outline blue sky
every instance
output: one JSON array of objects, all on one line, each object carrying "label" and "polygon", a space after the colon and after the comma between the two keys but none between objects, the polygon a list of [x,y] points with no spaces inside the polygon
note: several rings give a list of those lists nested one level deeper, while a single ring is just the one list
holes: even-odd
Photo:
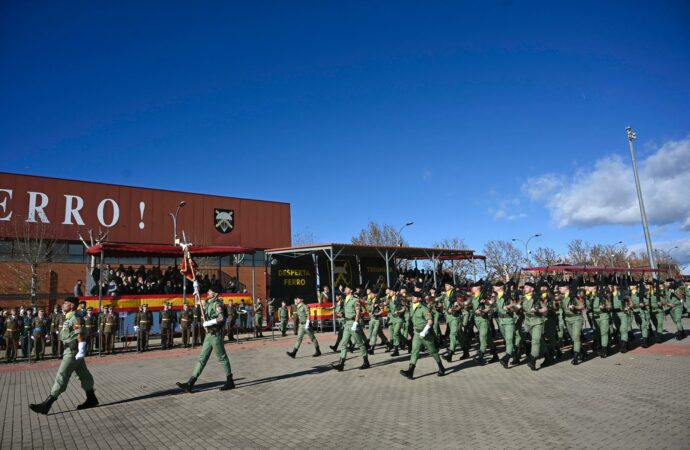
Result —
[{"label": "blue sky", "polygon": [[[412,245],[429,245],[442,238],[461,237],[478,250],[489,239],[525,238],[536,231],[544,234],[537,243],[563,250],[568,240],[578,238],[605,244],[623,240],[631,247],[644,241],[639,222],[631,218],[629,156],[624,126],[634,125],[639,137],[636,144],[642,165],[650,166],[643,188],[653,189],[653,239],[666,247],[681,245],[678,255],[690,263],[690,210],[681,199],[665,207],[664,193],[685,198],[690,189],[683,174],[668,177],[653,167],[690,167],[690,7],[687,2],[426,2],[346,2],[207,3],[171,2],[46,2],[40,6],[17,0],[0,4],[0,168],[5,171],[291,202],[294,232],[307,229],[320,241],[346,241],[370,220],[396,225],[416,221],[404,234]],[[173,174],[183,165],[204,175],[184,185]],[[606,201],[586,197],[603,193]]]}]

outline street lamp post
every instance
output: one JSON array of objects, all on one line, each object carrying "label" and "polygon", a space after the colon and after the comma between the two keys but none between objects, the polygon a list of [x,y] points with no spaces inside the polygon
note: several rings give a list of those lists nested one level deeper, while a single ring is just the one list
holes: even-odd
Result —
[{"label": "street lamp post", "polygon": [[[611,260],[611,266],[614,267],[615,267],[615,253],[612,251],[609,255],[609,256]],[[613,251],[617,245],[621,245],[625,243],[621,240],[611,245]]]},{"label": "street lamp post", "polygon": [[523,239],[514,238],[510,239],[514,242],[520,242],[524,244],[525,248],[525,256],[527,264],[531,263],[530,262],[530,258],[529,256],[530,254],[528,249],[529,243],[532,239],[543,236],[540,232],[531,236],[525,241],[521,240]]},{"label": "street lamp post", "polygon": [[414,224],[415,223],[411,221],[409,222],[408,222],[404,225],[398,230],[398,237],[397,235],[398,241],[398,245],[399,247],[402,246],[402,238],[401,233],[403,229]]},{"label": "street lamp post", "polygon": [[650,267],[655,270],[657,266],[654,255],[645,208],[642,191],[639,178],[636,160],[634,151],[633,142],[637,137],[635,133],[630,126],[626,127],[626,128],[634,175],[640,211],[642,221]]},{"label": "street lamp post", "polygon": [[186,205],[186,200],[185,202],[184,200],[179,203],[175,212],[176,213],[169,213],[169,214],[172,218],[173,222],[174,234],[174,239],[173,244],[176,245],[178,244],[177,225],[177,219],[180,209]]}]

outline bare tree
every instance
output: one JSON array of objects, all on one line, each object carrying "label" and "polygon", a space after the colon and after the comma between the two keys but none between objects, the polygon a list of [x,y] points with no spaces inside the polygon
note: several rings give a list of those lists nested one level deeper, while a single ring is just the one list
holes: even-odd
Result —
[{"label": "bare tree", "polygon": [[292,246],[305,246],[317,243],[316,242],[316,238],[313,232],[307,227],[300,231],[293,233],[292,240]]},{"label": "bare tree", "polygon": [[[456,276],[457,279],[469,279],[476,271],[473,266],[474,260],[451,260],[444,263],[444,268]],[[433,244],[434,248],[449,249],[466,249],[467,245],[464,239],[455,237],[451,238],[448,238],[438,241]],[[451,267],[447,267],[449,263]]]},{"label": "bare tree", "polygon": [[351,238],[351,243],[358,245],[404,246],[408,246],[406,242],[394,227],[390,225],[381,225],[373,221],[369,221],[368,226],[360,231],[357,235]]},{"label": "bare tree", "polygon": [[7,264],[13,274],[15,283],[22,291],[29,291],[31,298],[32,306],[37,306],[37,297],[42,281],[41,271],[51,260],[56,244],[54,234],[44,222],[29,222],[17,219],[14,223],[14,254],[16,259],[23,264]]},{"label": "bare tree", "polygon": [[567,256],[570,263],[573,264],[580,265],[593,264],[591,256],[592,254],[592,245],[579,239],[576,240],[573,240],[568,243],[568,252]]},{"label": "bare tree", "polygon": [[487,277],[499,276],[507,281],[512,276],[519,270],[524,261],[524,255],[512,242],[503,240],[491,240],[486,243],[484,247],[484,254],[486,257],[486,263],[488,271]]},{"label": "bare tree", "polygon": [[540,247],[530,253],[530,256],[534,259],[537,266],[552,266],[557,264],[561,262],[561,259],[557,253],[552,248],[546,247]]}]

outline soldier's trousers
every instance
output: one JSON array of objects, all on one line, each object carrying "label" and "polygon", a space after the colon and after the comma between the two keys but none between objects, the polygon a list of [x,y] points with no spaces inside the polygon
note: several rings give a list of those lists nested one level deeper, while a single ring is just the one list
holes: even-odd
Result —
[{"label": "soldier's trousers", "polygon": [[630,319],[629,313],[625,312],[616,312],[615,314],[616,318],[615,319],[617,323],[619,335],[620,340],[626,342],[628,341],[629,332],[631,328]]},{"label": "soldier's trousers", "polygon": [[471,317],[469,313],[463,312],[461,316],[458,318],[459,338],[459,344],[461,348],[464,352],[469,350],[470,345],[471,341],[470,337],[471,327]]},{"label": "soldier's trousers", "polygon": [[637,325],[641,332],[642,339],[648,338],[650,322],[649,311],[645,309],[640,309],[639,312],[634,312],[634,318]]},{"label": "soldier's trousers", "polygon": [[677,328],[677,332],[680,332],[684,330],[683,327],[681,319],[682,319],[682,305],[677,305],[679,306],[673,307],[670,311],[670,315]]},{"label": "soldier's trousers", "polygon": [[558,318],[553,316],[549,316],[546,320],[544,324],[544,337],[546,341],[546,347],[548,352],[555,352],[558,348]]},{"label": "soldier's trousers", "polygon": [[438,363],[440,363],[440,357],[435,343],[436,337],[432,330],[424,337],[420,337],[419,332],[414,331],[412,342],[410,365],[416,365],[420,352],[424,349],[426,349],[434,360]]},{"label": "soldier's trousers", "polygon": [[16,361],[17,355],[17,339],[12,337],[6,338],[6,345],[5,356],[6,362],[11,362]]},{"label": "soldier's trousers", "polygon": [[402,319],[397,317],[393,317],[390,322],[391,338],[392,342],[395,347],[399,347],[401,343],[401,337]]},{"label": "soldier's trousers", "polygon": [[475,324],[478,330],[479,336],[479,344],[480,342],[479,351],[485,353],[489,344],[489,319],[479,318],[481,317],[475,317]]},{"label": "soldier's trousers", "polygon": [[602,348],[607,348],[609,341],[609,314],[604,313],[594,318],[593,324],[594,326],[594,340],[598,342]]},{"label": "soldier's trousers", "polygon": [[369,344],[372,349],[376,344],[376,339],[377,337],[381,338],[382,344],[386,345],[389,341],[383,332],[380,319],[372,319],[369,323],[369,334],[368,338]]},{"label": "soldier's trousers", "polygon": [[162,349],[165,349],[173,346],[172,331],[169,329],[161,329],[161,345]]},{"label": "soldier's trousers", "polygon": [[296,336],[298,333],[299,324],[299,320],[296,318],[294,318],[293,323],[294,329],[293,331]]},{"label": "soldier's trousers", "polygon": [[655,329],[657,334],[662,335],[664,334],[664,322],[665,314],[663,310],[660,310],[655,312],[653,310],[651,313],[651,321]]},{"label": "soldier's trousers", "polygon": [[224,346],[222,333],[213,334],[209,332],[206,335],[203,343],[201,352],[193,373],[193,376],[198,378],[202,372],[213,350],[215,352],[222,367],[224,368],[226,376],[230,376],[232,373],[229,359]]},{"label": "soldier's trousers", "polygon": [[432,328],[434,332],[437,345],[437,347],[440,340],[441,333],[440,330],[440,314],[436,313],[433,320],[433,324]]},{"label": "soldier's trousers", "polygon": [[520,348],[522,344],[523,339],[522,335],[523,329],[522,331],[524,319],[521,315],[515,321],[514,344],[515,347],[521,352]]},{"label": "soldier's trousers", "polygon": [[93,377],[86,366],[85,359],[76,360],[75,357],[78,352],[68,347],[64,349],[62,361],[51,390],[51,396],[57,397],[66,390],[70,377],[74,372],[80,381],[82,388],[86,391],[93,390],[94,384]]},{"label": "soldier's trousers", "polygon": [[104,349],[106,353],[113,353],[114,351],[114,345],[115,337],[114,333],[105,332],[107,333],[103,333],[103,335]]},{"label": "soldier's trousers", "polygon": [[570,337],[573,343],[573,351],[577,353],[581,353],[581,338],[583,326],[583,321],[582,317],[576,317],[572,318],[566,318],[565,323]]},{"label": "soldier's trousers", "polygon": [[361,334],[357,331],[352,331],[352,327],[355,321],[351,320],[346,320],[343,329],[343,337],[340,343],[339,349],[340,351],[340,358],[345,359],[347,355],[348,349],[348,344],[351,338],[353,339],[356,346],[359,347],[362,356],[367,357],[367,349],[361,337]]},{"label": "soldier's trousers", "polygon": [[44,356],[45,344],[45,340],[43,336],[38,336],[34,335],[34,340],[35,358],[36,360],[40,360]]},{"label": "soldier's trousers", "polygon": [[190,331],[189,327],[182,327],[181,330],[181,334],[183,346],[186,347],[189,345],[190,335]]},{"label": "soldier's trousers", "polygon": [[[310,339],[317,350],[319,349],[319,343],[312,329],[305,330],[305,326],[300,326],[298,332],[296,341],[293,347],[293,351],[296,353],[299,349],[301,345],[305,333]],[[347,341],[344,341],[344,345],[347,346]]]},{"label": "soldier's trousers", "polygon": [[543,335],[544,323],[538,323],[536,324],[526,324],[525,327],[531,338],[531,347],[530,354],[534,359],[538,359],[540,356],[542,335]]},{"label": "soldier's trousers", "polygon": [[263,329],[263,318],[264,317],[260,316],[256,318],[255,323],[255,332],[258,333],[262,333]]},{"label": "soldier's trousers", "polygon": [[144,351],[148,349],[148,344],[149,332],[145,330],[140,329],[138,335],[137,347],[138,351]]},{"label": "soldier's trousers", "polygon": [[448,350],[451,352],[455,352],[457,348],[460,334],[459,333],[459,318],[451,315],[446,315],[446,325],[449,329],[449,345]]},{"label": "soldier's trousers", "polygon": [[511,318],[506,319],[498,318],[501,335],[504,337],[505,343],[505,350],[506,354],[510,355],[513,353],[514,347],[515,325],[515,321]]},{"label": "soldier's trousers", "polygon": [[281,334],[285,334],[287,329],[288,322],[287,319],[281,319],[280,324],[280,328]]},{"label": "soldier's trousers", "polygon": [[245,331],[247,327],[247,324],[248,320],[246,315],[241,315],[240,318],[240,327],[241,331]]},{"label": "soldier's trousers", "polygon": [[96,339],[97,338],[95,334],[91,332],[87,332],[87,355],[91,355],[93,353],[94,343]]},{"label": "soldier's trousers", "polygon": [[53,332],[52,334],[51,332],[51,351],[53,356],[60,356],[62,353],[62,343],[59,338],[57,333]]},{"label": "soldier's trousers", "polygon": [[559,312],[560,313],[557,313],[558,320],[558,324],[557,335],[559,343],[563,340],[565,332],[566,327],[563,315]]}]

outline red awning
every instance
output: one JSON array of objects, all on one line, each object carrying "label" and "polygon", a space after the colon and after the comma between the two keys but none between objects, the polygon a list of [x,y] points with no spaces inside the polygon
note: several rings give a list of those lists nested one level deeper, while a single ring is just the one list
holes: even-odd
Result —
[{"label": "red awning", "polygon": [[451,261],[460,260],[471,260],[475,259],[482,260],[486,260],[486,257],[482,255],[449,255],[445,256],[440,256],[436,259],[444,261],[453,260]]},{"label": "red awning", "polygon": [[[102,243],[92,246],[85,252],[90,255],[100,255],[102,251],[104,256],[119,257],[130,257],[151,256],[181,258],[183,255],[182,247],[171,245],[143,244]],[[219,256],[221,257],[236,254],[253,254],[256,250],[238,246],[195,246],[191,245],[189,249],[192,256],[208,257]]]}]

